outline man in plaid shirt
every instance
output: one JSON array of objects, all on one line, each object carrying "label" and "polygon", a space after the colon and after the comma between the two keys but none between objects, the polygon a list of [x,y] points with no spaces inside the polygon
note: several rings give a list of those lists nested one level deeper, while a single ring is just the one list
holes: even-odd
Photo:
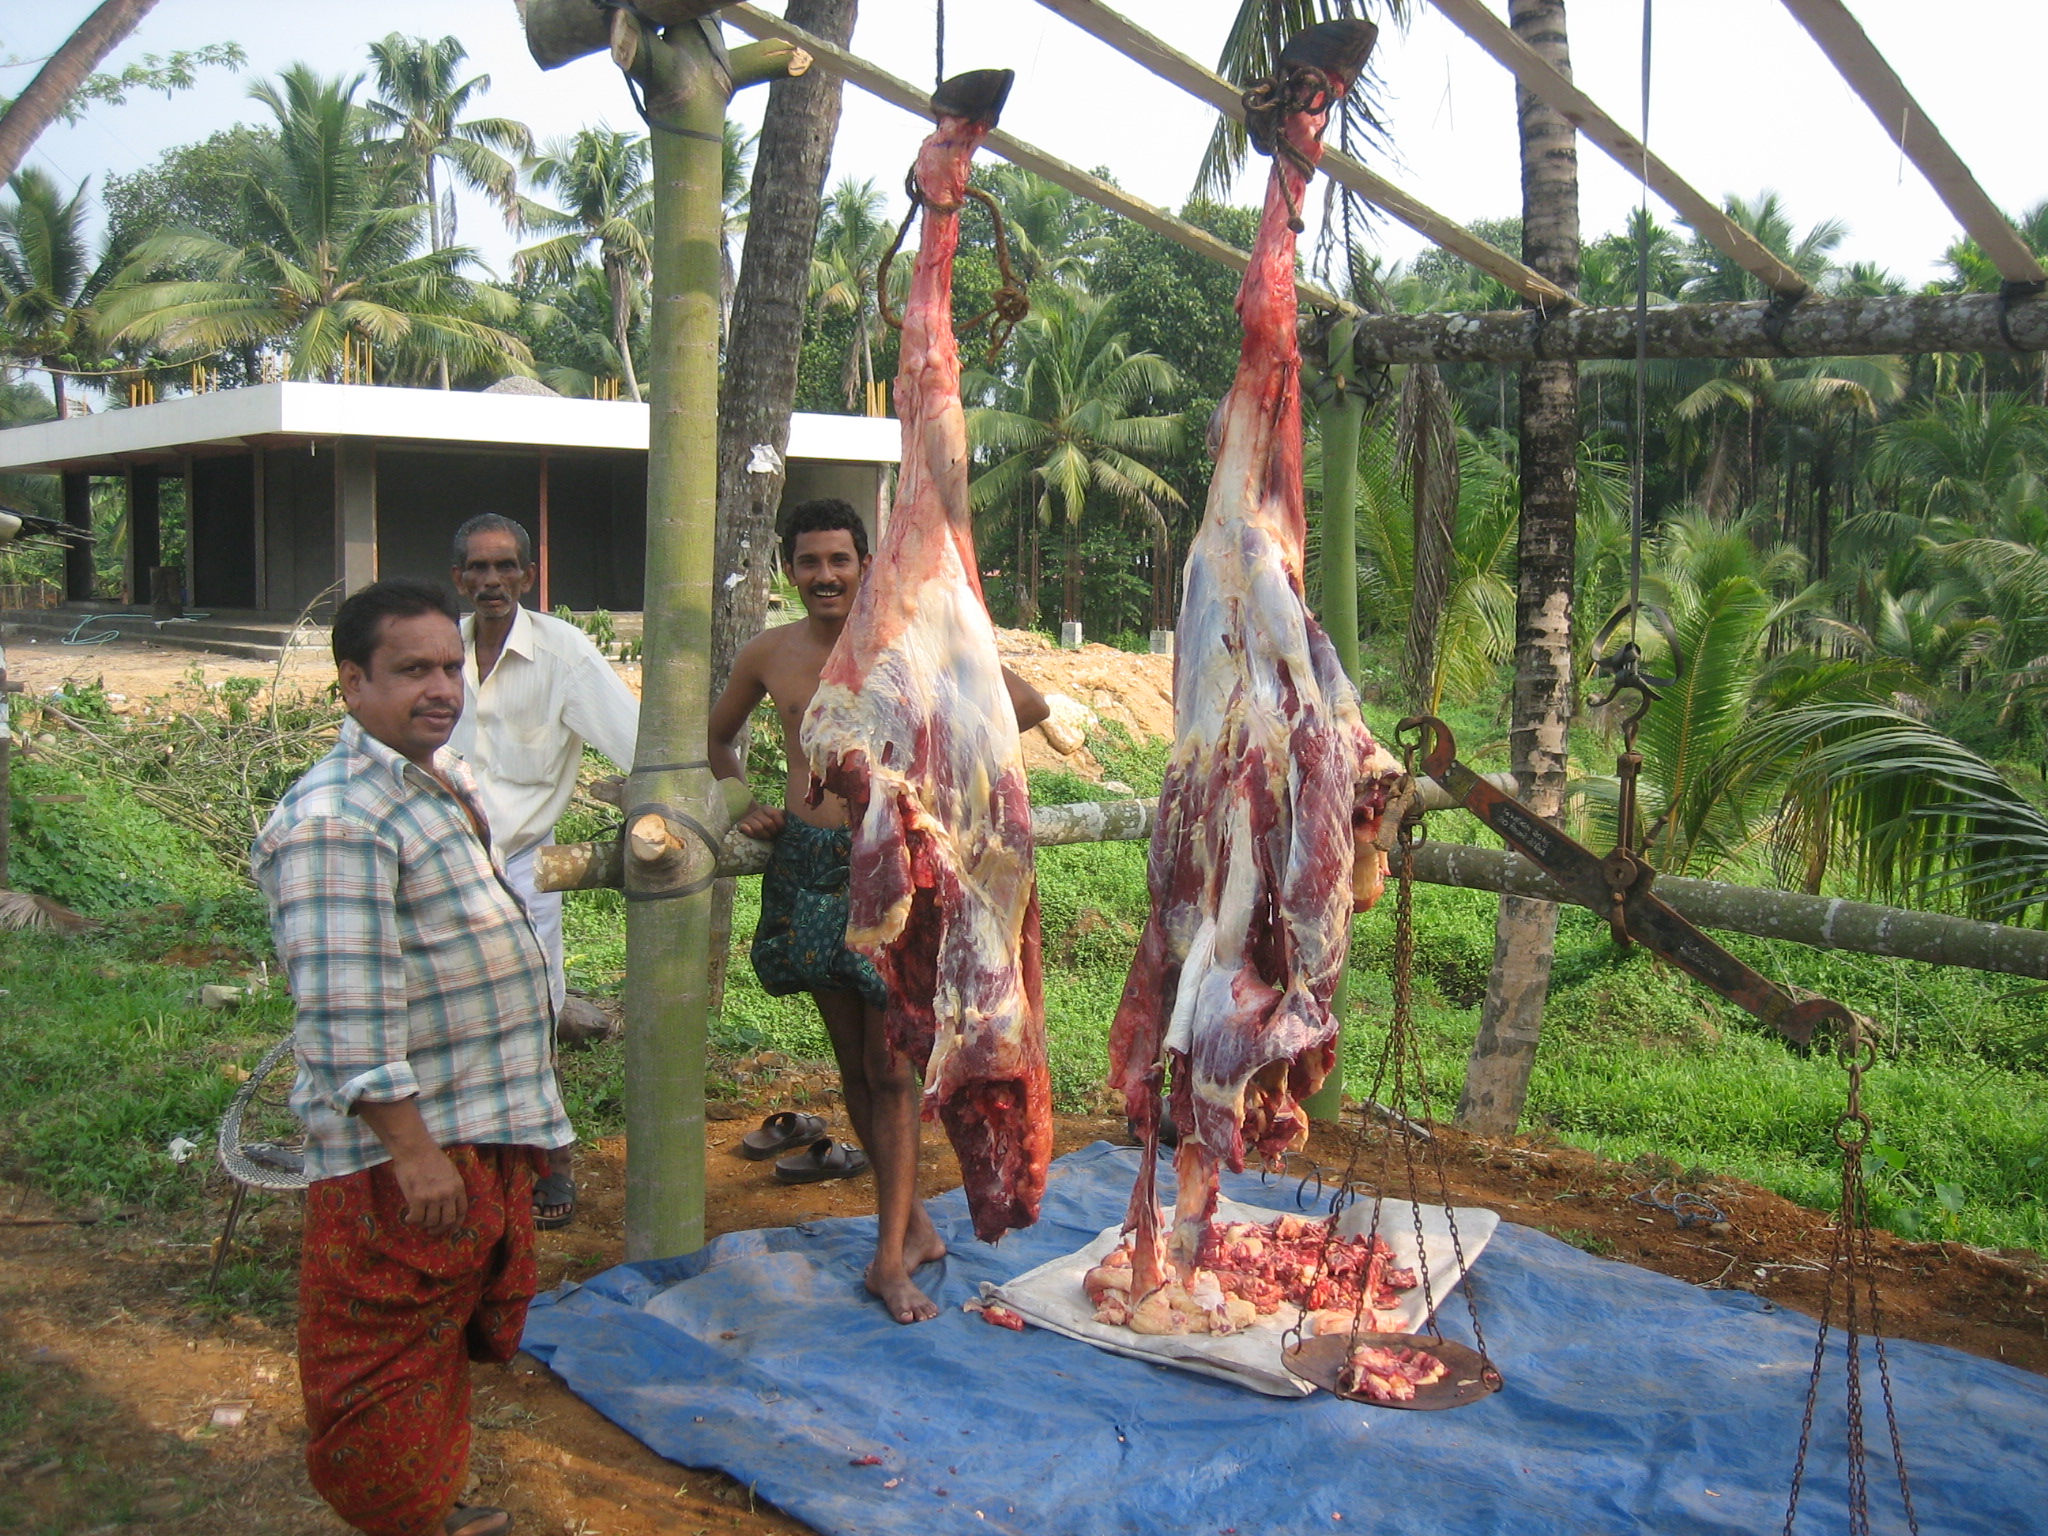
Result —
[{"label": "man in plaid shirt", "polygon": [[469,1457],[469,1361],[511,1359],[536,1285],[531,1187],[548,1151],[574,1139],[553,1074],[553,1022],[547,961],[519,900],[495,863],[474,780],[445,744],[462,710],[464,655],[452,596],[431,583],[390,579],[360,590],[339,608],[331,634],[348,715],[335,746],[281,800],[252,850],[252,869],[270,904],[274,940],[297,1002],[295,1108],[306,1124],[308,1188],[301,1269],[299,1343],[312,1484],[346,1522],[373,1536],[497,1536],[511,1525],[505,1510],[457,1504]]}]

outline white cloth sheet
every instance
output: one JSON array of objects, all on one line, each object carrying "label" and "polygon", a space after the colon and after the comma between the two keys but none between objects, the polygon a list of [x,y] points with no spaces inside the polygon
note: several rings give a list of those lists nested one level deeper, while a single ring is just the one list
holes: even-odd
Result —
[{"label": "white cloth sheet", "polygon": [[[1000,1286],[984,1286],[988,1299],[999,1300],[1032,1323],[1122,1355],[1214,1376],[1271,1396],[1304,1397],[1317,1389],[1289,1372],[1281,1359],[1281,1337],[1299,1318],[1299,1308],[1286,1304],[1240,1333],[1220,1337],[1204,1334],[1149,1336],[1097,1321],[1083,1289],[1083,1276],[1123,1241],[1121,1224],[1109,1227],[1080,1251],[1049,1262]],[[1463,1268],[1456,1261],[1447,1212],[1444,1207],[1421,1206],[1424,1254],[1432,1295],[1439,1310],[1499,1226],[1498,1214],[1479,1208],[1455,1208]],[[1382,1203],[1380,1232],[1394,1252],[1396,1267],[1416,1267],[1418,1254],[1413,1203],[1389,1198]],[[1427,1323],[1423,1288],[1419,1283],[1390,1315],[1396,1331],[1417,1332]],[[1284,1213],[1219,1200],[1217,1221],[1267,1223]],[[1364,1200],[1349,1205],[1339,1223],[1342,1236],[1364,1234],[1372,1220],[1372,1201]]]}]

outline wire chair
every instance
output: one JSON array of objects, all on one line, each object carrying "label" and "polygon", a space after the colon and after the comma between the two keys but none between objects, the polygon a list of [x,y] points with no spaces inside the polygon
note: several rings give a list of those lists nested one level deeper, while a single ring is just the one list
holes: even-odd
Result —
[{"label": "wire chair", "polygon": [[207,1283],[209,1290],[215,1290],[250,1188],[279,1192],[303,1191],[308,1183],[304,1168],[303,1137],[290,1131],[268,1136],[273,1122],[288,1124],[289,1075],[282,1084],[266,1082],[281,1062],[293,1062],[294,1036],[289,1032],[267,1050],[233,1098],[220,1123],[217,1140],[218,1161],[235,1186]]}]

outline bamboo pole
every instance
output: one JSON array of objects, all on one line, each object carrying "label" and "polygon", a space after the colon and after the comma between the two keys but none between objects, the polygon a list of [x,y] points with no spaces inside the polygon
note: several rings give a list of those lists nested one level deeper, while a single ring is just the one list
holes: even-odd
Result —
[{"label": "bamboo pole", "polygon": [[[1435,244],[1490,275],[1538,307],[1548,309],[1570,308],[1576,300],[1526,265],[1403,191],[1337,148],[1324,149],[1320,171]],[[1175,85],[1240,123],[1245,119],[1241,89],[1097,0],[1038,0],[1046,7],[1166,82]]]},{"label": "bamboo pole", "polygon": [[1921,108],[1919,103],[1841,0],[1783,0],[1785,4],[1900,149],[1924,175],[1950,212],[1985,252],[2006,282],[2035,288],[2048,281],[2048,274],[2000,208],[1988,197],[1969,168]]},{"label": "bamboo pole", "polygon": [[[1766,300],[1652,307],[1647,314],[1647,352],[1652,359],[1904,355],[1931,353],[2022,353],[2048,350],[2048,300],[2015,294],[1972,294],[1839,297],[1785,311]],[[1578,309],[1545,317],[1527,310],[1366,316],[1358,324],[1360,359],[1374,364],[1483,362],[1522,363],[1543,360],[1634,359],[1636,316],[1633,306]]]},{"label": "bamboo pole", "polygon": [[1544,102],[1633,176],[1640,177],[1693,229],[1773,292],[1793,301],[1805,297],[1811,288],[1804,278],[1726,214],[1722,208],[1686,182],[1479,0],[1432,0],[1441,13],[1512,74],[1529,94]]},{"label": "bamboo pole", "polygon": [[[1249,263],[1248,254],[1213,235],[1109,183],[999,129],[986,137],[983,148],[1202,256],[1241,273]],[[934,121],[927,93],[867,60],[784,20],[750,5],[736,4],[724,11],[721,20],[757,39],[788,39],[814,58],[817,64],[872,95],[915,115]],[[1297,280],[1297,295],[1302,302],[1328,310],[1348,313],[1353,307],[1312,283]]]},{"label": "bamboo pole", "polygon": [[710,872],[713,845],[729,824],[729,809],[703,757],[710,679],[717,445],[724,111],[733,88],[804,69],[809,61],[788,45],[760,45],[728,56],[714,23],[686,22],[658,34],[641,23],[614,38],[614,57],[642,78],[652,138],[652,318],[644,646],[639,739],[625,798],[632,830],[620,871],[627,897],[625,1109],[627,1126],[626,1256],[631,1261],[670,1256],[702,1246],[704,1219],[703,1095],[709,991]]}]

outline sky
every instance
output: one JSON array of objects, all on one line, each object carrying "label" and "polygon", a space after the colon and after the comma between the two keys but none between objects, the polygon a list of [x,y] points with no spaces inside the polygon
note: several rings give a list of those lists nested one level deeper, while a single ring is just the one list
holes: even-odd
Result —
[{"label": "sky", "polygon": [[[1839,259],[1873,261],[1915,284],[1940,274],[1940,253],[1959,232],[1951,216],[1777,0],[1665,0],[1655,8],[1650,146],[1708,197],[1777,191],[1801,227],[1832,216],[1849,227]],[[267,114],[246,96],[248,84],[298,60],[335,74],[365,70],[367,41],[391,31],[456,35],[493,86],[480,110],[525,121],[542,140],[592,123],[637,127],[633,108],[610,61],[600,56],[544,73],[527,55],[513,0],[358,0],[337,9],[263,0],[162,0],[105,68],[151,53],[234,40],[250,57],[240,77],[214,70],[174,99],[143,95],[47,131],[30,156],[66,183],[139,169],[167,147]],[[1165,207],[1185,201],[1215,115],[1030,0],[949,0],[947,71],[1000,64],[1019,71],[1002,126],[1081,167],[1106,167],[1124,188]],[[1849,0],[1853,11],[1996,202],[2016,211],[2048,198],[2048,179],[2030,123],[2040,59],[2048,54],[2048,7],[2021,0],[1952,0],[1938,11],[1902,0]],[[1459,222],[1514,214],[1520,204],[1512,79],[1424,2],[1410,30],[1385,29],[1374,63],[1383,83],[1388,143],[1364,156],[1381,174]],[[1584,90],[1630,128],[1638,122],[1641,0],[1574,0],[1570,10],[1575,76]],[[897,188],[923,129],[917,119],[850,89],[831,172]],[[932,78],[934,0],[864,0],[853,49],[914,82]],[[1117,9],[1196,58],[1213,63],[1236,0],[1117,0]],[[1588,239],[1621,227],[1639,194],[1632,176],[1581,140],[1582,224]],[[0,15],[0,56],[34,60],[48,53],[90,9],[89,0],[60,0]],[[502,272],[516,243],[482,200],[464,195],[458,236]],[[1407,260],[1424,246],[1406,227],[1382,220],[1372,238],[1389,260]],[[736,97],[732,115],[755,127],[767,95],[758,89]],[[34,65],[0,69],[0,91],[18,92]],[[1240,201],[1254,201],[1256,167],[1237,189]]]}]

